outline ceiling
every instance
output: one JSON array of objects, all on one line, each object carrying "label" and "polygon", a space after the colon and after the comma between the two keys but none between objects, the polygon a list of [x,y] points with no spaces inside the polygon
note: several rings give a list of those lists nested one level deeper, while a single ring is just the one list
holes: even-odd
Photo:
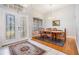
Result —
[{"label": "ceiling", "polygon": [[49,4],[39,4],[37,5],[33,5],[34,10],[39,12],[42,13],[46,13],[52,10],[53,12],[55,10],[63,7],[67,5],[57,4],[56,5],[54,4],[55,5]]},{"label": "ceiling", "polygon": [[69,4],[26,4],[24,5],[23,3],[23,6],[27,8],[28,7],[32,7],[32,11],[33,13],[36,12],[43,14],[47,13],[47,12],[56,10],[60,8],[62,8],[68,5]]}]

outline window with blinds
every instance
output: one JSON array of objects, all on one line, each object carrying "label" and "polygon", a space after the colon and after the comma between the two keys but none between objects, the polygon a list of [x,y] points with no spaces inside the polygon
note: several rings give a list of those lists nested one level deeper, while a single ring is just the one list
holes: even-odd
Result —
[{"label": "window with blinds", "polygon": [[42,19],[37,18],[33,18],[33,31],[40,30],[38,29],[42,28]]}]

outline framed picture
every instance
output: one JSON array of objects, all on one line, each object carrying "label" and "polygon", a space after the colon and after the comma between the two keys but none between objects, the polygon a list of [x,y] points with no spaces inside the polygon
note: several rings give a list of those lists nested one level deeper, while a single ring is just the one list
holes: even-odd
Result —
[{"label": "framed picture", "polygon": [[53,22],[53,26],[60,26],[60,20],[54,20]]},{"label": "framed picture", "polygon": [[15,16],[10,14],[6,14],[6,39],[14,39],[15,37]]}]

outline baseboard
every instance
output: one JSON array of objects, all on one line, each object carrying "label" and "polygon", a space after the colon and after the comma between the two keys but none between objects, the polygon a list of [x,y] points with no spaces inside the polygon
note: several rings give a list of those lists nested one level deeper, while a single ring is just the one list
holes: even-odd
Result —
[{"label": "baseboard", "polygon": [[67,38],[71,38],[76,40],[76,36],[67,36]]},{"label": "baseboard", "polygon": [[79,47],[78,49],[78,55],[79,53]]}]

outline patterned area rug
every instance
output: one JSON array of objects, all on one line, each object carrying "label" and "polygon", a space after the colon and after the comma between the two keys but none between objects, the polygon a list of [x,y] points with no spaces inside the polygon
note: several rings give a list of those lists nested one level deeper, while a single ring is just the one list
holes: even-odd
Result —
[{"label": "patterned area rug", "polygon": [[42,49],[38,47],[27,41],[23,41],[21,42],[17,42],[10,45],[9,48],[12,56],[13,55],[42,55],[45,51]]},{"label": "patterned area rug", "polygon": [[45,39],[37,37],[33,37],[35,38],[39,40],[40,40],[50,43],[55,44],[59,46],[64,46],[64,41],[63,41],[59,39]]}]

